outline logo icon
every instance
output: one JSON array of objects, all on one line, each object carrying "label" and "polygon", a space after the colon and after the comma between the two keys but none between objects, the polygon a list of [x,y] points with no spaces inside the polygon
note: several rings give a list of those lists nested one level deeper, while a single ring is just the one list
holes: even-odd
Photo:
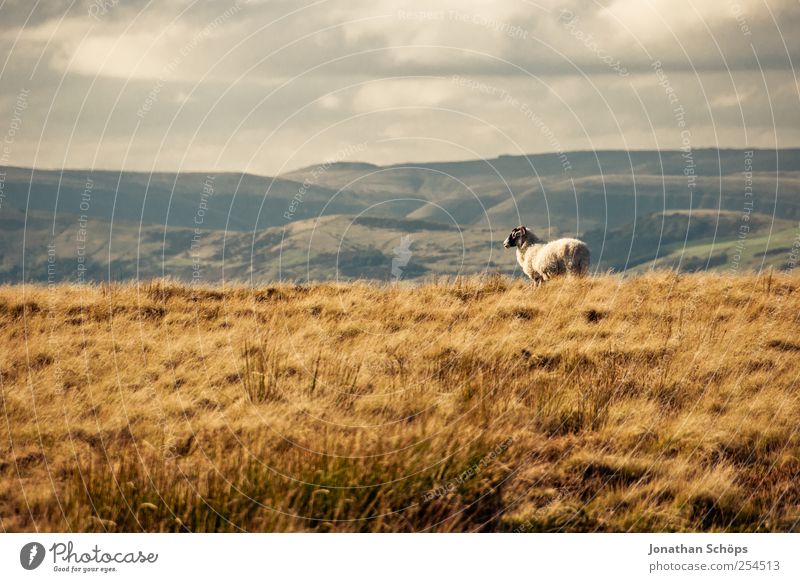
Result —
[{"label": "logo icon", "polygon": [[30,542],[23,546],[20,552],[20,562],[23,568],[27,570],[33,570],[40,566],[45,557],[45,549],[43,545],[37,542]]}]

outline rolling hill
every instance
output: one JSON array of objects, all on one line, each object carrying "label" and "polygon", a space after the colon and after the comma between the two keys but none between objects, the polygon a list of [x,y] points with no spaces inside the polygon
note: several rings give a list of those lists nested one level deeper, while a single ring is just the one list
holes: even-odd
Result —
[{"label": "rolling hill", "polygon": [[578,235],[586,239],[593,251],[593,269],[622,271],[666,267],[683,270],[785,268],[796,242],[800,217],[800,149],[754,150],[693,150],[690,158],[679,151],[624,151],[568,152],[569,171],[556,155],[504,156],[490,160],[381,166],[344,162],[302,168],[273,178],[241,173],[156,173],[0,168],[0,281],[141,279],[162,276],[213,283],[220,280],[337,279],[411,280],[431,276],[515,271],[515,258],[500,245],[510,228],[524,222],[542,236]]}]

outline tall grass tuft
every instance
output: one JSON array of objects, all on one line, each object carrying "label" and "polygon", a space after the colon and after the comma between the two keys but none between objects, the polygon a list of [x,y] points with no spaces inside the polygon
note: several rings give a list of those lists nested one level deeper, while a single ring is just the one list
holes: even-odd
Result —
[{"label": "tall grass tuft", "polygon": [[280,380],[285,371],[284,361],[275,349],[270,350],[266,344],[261,344],[254,346],[245,342],[243,352],[244,372],[242,376],[242,383],[248,399],[251,403],[256,404],[279,401],[283,399],[279,386]]}]

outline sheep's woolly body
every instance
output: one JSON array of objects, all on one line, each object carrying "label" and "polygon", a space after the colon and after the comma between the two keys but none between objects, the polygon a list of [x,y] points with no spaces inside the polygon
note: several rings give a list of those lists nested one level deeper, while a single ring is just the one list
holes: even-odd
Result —
[{"label": "sheep's woolly body", "polygon": [[590,260],[589,250],[585,243],[577,239],[571,238],[563,238],[547,243],[538,242],[534,243],[526,242],[517,247],[516,253],[518,262],[527,276],[537,283],[562,274],[584,275],[588,272]]}]

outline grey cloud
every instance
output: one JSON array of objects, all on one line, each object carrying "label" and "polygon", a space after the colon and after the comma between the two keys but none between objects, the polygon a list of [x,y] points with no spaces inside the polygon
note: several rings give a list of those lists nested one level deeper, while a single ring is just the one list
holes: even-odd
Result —
[{"label": "grey cloud", "polygon": [[[11,56],[0,78],[0,133],[7,121],[15,93],[24,86],[32,89],[24,126],[14,146],[15,164],[90,166],[150,169],[180,164],[199,171],[219,160],[224,169],[239,169],[252,158],[249,170],[267,173],[318,161],[342,144],[370,142],[362,157],[374,163],[468,157],[468,150],[487,156],[522,149],[530,152],[595,147],[674,147],[680,144],[673,111],[651,65],[657,58],[687,113],[695,146],[742,146],[745,130],[752,145],[798,145],[800,99],[791,64],[800,62],[800,12],[792,0],[770,1],[760,11],[748,0],[722,1],[714,11],[685,2],[637,3],[621,0],[606,6],[583,2],[550,3],[544,11],[518,0],[476,5],[440,0],[432,3],[375,1],[283,2],[150,2],[143,0],[83,0],[79,2],[42,2],[23,29],[32,4],[7,1],[0,10],[0,49]],[[493,94],[454,85],[454,75],[495,89]],[[569,28],[560,10],[568,10],[576,21]],[[125,152],[134,130],[137,134],[127,158]]]}]

